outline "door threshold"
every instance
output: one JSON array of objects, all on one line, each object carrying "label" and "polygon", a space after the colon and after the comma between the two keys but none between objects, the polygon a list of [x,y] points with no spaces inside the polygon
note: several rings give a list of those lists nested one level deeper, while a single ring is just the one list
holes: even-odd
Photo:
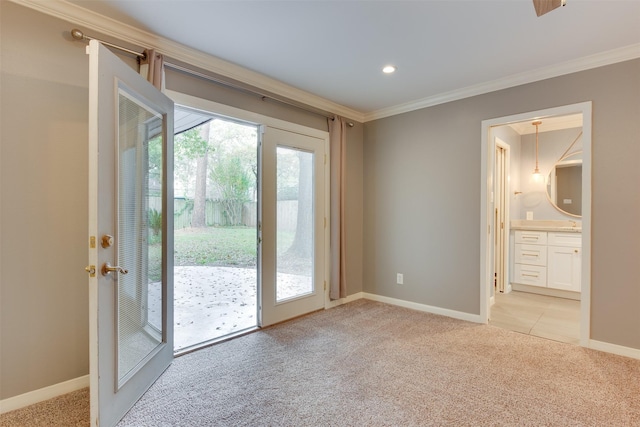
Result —
[{"label": "door threshold", "polygon": [[178,350],[174,352],[174,358],[182,356],[204,348],[208,347],[224,342],[228,341],[232,339],[252,333],[261,329],[257,326],[254,326],[216,338],[192,345],[186,347]]}]

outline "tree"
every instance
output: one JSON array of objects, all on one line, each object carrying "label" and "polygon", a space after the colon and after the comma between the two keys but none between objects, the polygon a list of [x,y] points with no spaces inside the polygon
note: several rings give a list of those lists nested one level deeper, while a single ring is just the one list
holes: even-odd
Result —
[{"label": "tree", "polygon": [[230,156],[225,156],[217,161],[210,175],[212,181],[218,190],[224,214],[226,215],[230,225],[238,225],[242,224],[242,211],[244,203],[249,200],[249,191],[252,179],[246,166],[244,166],[240,157]]},{"label": "tree", "polygon": [[206,227],[206,196],[207,166],[209,153],[214,150],[210,146],[209,138],[210,130],[210,121],[202,125],[184,132],[175,138],[175,159],[192,161],[196,159],[196,173],[193,214],[192,219],[192,227]]}]

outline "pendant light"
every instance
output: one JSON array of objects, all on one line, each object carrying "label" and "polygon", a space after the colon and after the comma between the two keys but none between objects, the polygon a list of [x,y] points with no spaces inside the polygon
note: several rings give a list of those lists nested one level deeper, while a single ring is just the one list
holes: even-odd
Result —
[{"label": "pendant light", "polygon": [[535,168],[533,174],[533,181],[538,182],[542,181],[542,176],[539,170],[538,151],[539,151],[538,132],[539,126],[543,122],[538,120],[531,123],[536,127],[536,137],[535,164]]}]

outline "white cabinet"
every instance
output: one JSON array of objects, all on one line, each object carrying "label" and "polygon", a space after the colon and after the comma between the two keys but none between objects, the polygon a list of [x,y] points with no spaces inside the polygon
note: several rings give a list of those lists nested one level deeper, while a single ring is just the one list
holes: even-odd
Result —
[{"label": "white cabinet", "polygon": [[513,275],[514,283],[519,284],[557,289],[576,292],[580,292],[581,256],[581,233],[569,233],[523,230],[515,230],[514,269]]},{"label": "white cabinet", "polygon": [[535,286],[546,287],[547,277],[547,233],[539,231],[529,231],[517,230],[515,233],[514,268],[514,282],[527,285]]},{"label": "white cabinet", "polygon": [[547,267],[548,273],[547,286],[551,288],[577,292],[581,292],[581,235],[569,233],[550,233],[548,237],[548,258]]}]

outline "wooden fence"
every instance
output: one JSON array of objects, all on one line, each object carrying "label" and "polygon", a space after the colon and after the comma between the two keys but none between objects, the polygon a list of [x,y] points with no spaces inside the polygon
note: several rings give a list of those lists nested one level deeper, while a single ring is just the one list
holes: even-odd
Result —
[{"label": "wooden fence", "polygon": [[[222,201],[207,200],[205,212],[206,222],[207,226],[227,226],[238,225],[250,227],[255,227],[257,224],[257,202],[245,202],[235,208],[242,212],[240,224],[234,224],[230,223],[230,219],[226,213]],[[278,228],[283,231],[295,231],[297,222],[297,200],[277,201],[277,208]],[[191,223],[193,212],[193,201],[188,202],[185,198],[174,198],[174,229],[177,230],[191,227]],[[149,209],[161,210],[161,198],[152,196],[149,199]]]}]

